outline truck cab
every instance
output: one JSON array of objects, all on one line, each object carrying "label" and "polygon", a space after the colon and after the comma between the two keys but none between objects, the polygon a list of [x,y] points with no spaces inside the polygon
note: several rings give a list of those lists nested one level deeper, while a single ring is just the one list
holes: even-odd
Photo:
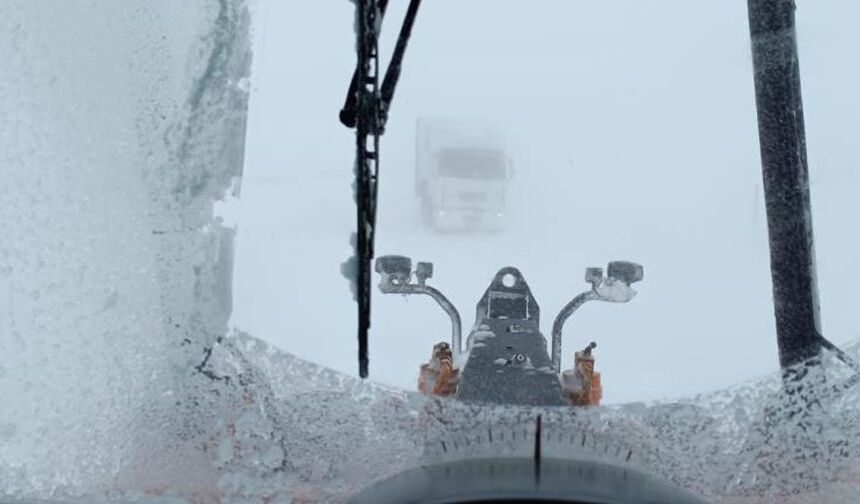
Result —
[{"label": "truck cab", "polygon": [[471,128],[453,126],[449,123],[431,122],[419,119],[416,137],[416,195],[419,199],[422,218],[425,224],[433,230],[500,230],[503,226],[507,211],[506,199],[509,179],[512,173],[511,162],[496,136],[487,127]]}]

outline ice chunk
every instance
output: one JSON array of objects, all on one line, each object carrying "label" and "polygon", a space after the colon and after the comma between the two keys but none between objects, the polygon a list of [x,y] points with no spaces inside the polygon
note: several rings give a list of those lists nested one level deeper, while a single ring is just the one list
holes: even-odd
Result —
[{"label": "ice chunk", "polygon": [[[346,278],[349,283],[349,288],[354,301],[358,301],[358,257],[354,254],[341,264],[340,270],[342,275]],[[349,240],[351,248],[355,250],[357,242],[357,237],[356,233],[352,233]]]}]

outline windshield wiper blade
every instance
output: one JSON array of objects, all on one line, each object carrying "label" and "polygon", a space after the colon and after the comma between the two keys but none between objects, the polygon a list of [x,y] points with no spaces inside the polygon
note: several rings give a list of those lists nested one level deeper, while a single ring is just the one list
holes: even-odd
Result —
[{"label": "windshield wiper blade", "polygon": [[378,47],[379,29],[389,0],[356,0],[357,40],[357,64],[340,117],[341,122],[348,127],[355,127],[356,133],[355,196],[356,206],[355,273],[356,295],[358,306],[358,347],[359,375],[365,379],[369,373],[368,336],[370,324],[371,266],[374,256],[374,248],[378,187],[379,155],[379,137],[383,133],[388,111],[399,76],[406,47],[421,0],[411,0],[404,21],[395,49],[380,92]]}]

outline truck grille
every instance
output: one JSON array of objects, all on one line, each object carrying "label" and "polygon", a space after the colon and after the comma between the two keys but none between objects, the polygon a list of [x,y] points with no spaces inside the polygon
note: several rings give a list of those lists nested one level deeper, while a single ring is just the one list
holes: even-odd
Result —
[{"label": "truck grille", "polygon": [[471,192],[464,192],[459,195],[461,201],[468,202],[483,202],[487,200],[487,193]]}]

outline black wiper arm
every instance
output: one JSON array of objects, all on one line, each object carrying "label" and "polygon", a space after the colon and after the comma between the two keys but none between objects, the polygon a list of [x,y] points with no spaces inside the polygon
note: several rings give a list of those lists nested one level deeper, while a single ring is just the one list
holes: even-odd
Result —
[{"label": "black wiper arm", "polygon": [[[382,126],[385,123],[387,112],[393,99],[394,93],[401,72],[403,58],[420,5],[422,0],[411,0],[409,5],[388,67],[381,86],[380,97],[380,106],[382,113]],[[358,110],[356,89],[358,85],[359,73],[357,68],[352,77],[343,107],[339,114],[340,122],[347,127],[352,128],[356,127]],[[380,23],[384,17],[387,8],[388,0],[379,0],[379,9]]]},{"label": "black wiper arm", "polygon": [[340,121],[348,127],[356,129],[355,193],[357,225],[356,230],[354,269],[357,302],[358,306],[358,349],[359,375],[363,378],[368,376],[369,361],[368,352],[368,336],[370,324],[371,284],[371,266],[374,256],[374,249],[379,167],[379,139],[384,129],[388,111],[400,73],[403,57],[421,0],[411,0],[404,21],[391,61],[380,90],[378,46],[379,28],[389,0],[356,0],[357,64],[343,108],[340,113]]},{"label": "black wiper arm", "polygon": [[[401,71],[403,58],[417,13],[422,0],[410,0],[410,1],[399,36],[382,84],[380,93],[383,113],[387,113],[394,95],[395,88],[399,79]],[[384,114],[383,122],[387,119]]]},{"label": "black wiper arm", "polygon": [[[343,106],[339,114],[340,123],[349,128],[355,128],[357,124],[357,115],[358,111],[357,100],[357,92],[360,70],[360,62],[357,64],[351,79]],[[379,18],[380,25],[383,20],[387,8],[388,0],[378,0]],[[361,45],[361,39],[357,42]],[[374,2],[371,0],[370,5]]]}]

